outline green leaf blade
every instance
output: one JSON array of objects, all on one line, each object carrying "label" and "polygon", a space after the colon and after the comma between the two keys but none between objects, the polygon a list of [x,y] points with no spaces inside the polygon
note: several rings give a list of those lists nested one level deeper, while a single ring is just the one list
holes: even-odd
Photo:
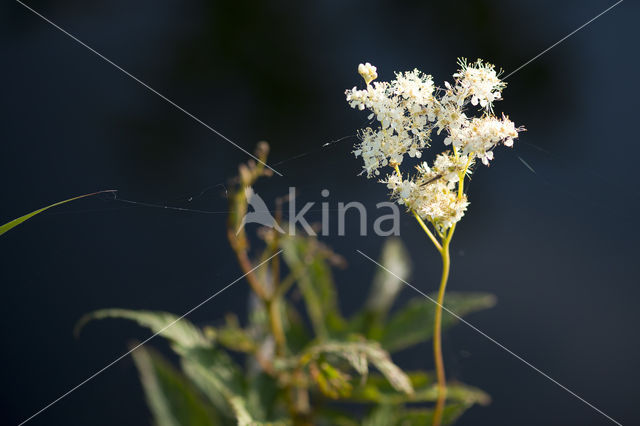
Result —
[{"label": "green leaf blade", "polygon": [[181,348],[186,349],[197,347],[207,347],[211,346],[211,342],[205,337],[201,331],[185,318],[182,318],[170,313],[157,311],[139,311],[113,308],[115,309],[104,309],[92,312],[82,317],[76,325],[74,333],[78,335],[81,329],[89,322],[93,320],[112,318],[127,319],[135,322],[142,326],[150,329],[153,333],[161,335],[173,343]]},{"label": "green leaf blade", "polygon": [[280,242],[283,253],[283,257],[289,268],[293,271],[301,271],[297,280],[298,285],[304,300],[314,332],[318,337],[325,340],[345,327],[345,321],[339,311],[335,285],[327,258],[331,256],[330,251],[315,239],[298,236],[283,236]]},{"label": "green leaf blade", "polygon": [[105,191],[100,191],[75,197],[52,204],[48,206],[44,207],[22,216],[0,226],[0,235],[2,235],[10,230],[35,216],[40,213],[52,208],[72,201],[91,196],[103,193],[112,193],[117,192],[114,190],[103,190]]},{"label": "green leaf blade", "polygon": [[147,401],[155,422],[156,426],[181,426],[185,425],[202,426],[213,426],[221,424],[221,420],[210,405],[206,404],[188,381],[174,368],[158,354],[144,347],[140,347],[132,353],[135,364],[138,370]]},{"label": "green leaf blade", "polygon": [[[411,394],[399,391],[393,388],[384,377],[378,374],[371,374],[365,383],[355,388],[350,399],[355,402],[394,405],[410,403],[436,402],[438,394],[438,387],[434,380],[433,375],[422,372],[408,372],[407,375],[414,390]],[[448,382],[447,387],[447,402],[457,403],[487,405],[491,400],[488,394],[477,388],[458,382]]]},{"label": "green leaf blade", "polygon": [[380,347],[377,342],[367,341],[345,342],[334,341],[317,344],[312,346],[301,356],[302,364],[307,364],[318,359],[323,355],[331,355],[342,359],[348,362],[352,368],[362,376],[365,377],[369,374],[368,365],[369,363],[375,366],[392,388],[397,391],[409,395],[413,394],[414,390],[409,378],[391,359],[388,353]]},{"label": "green leaf blade", "polygon": [[[383,347],[390,352],[402,350],[432,338],[433,334],[435,310],[437,306],[434,301],[423,298],[415,298],[408,302],[403,309],[395,313],[384,327],[380,340]],[[495,297],[487,293],[457,293],[453,292],[446,295],[443,306],[460,317],[474,312],[493,307],[496,302]],[[457,318],[445,310],[442,319],[442,329],[444,330],[454,325],[458,322]]]}]

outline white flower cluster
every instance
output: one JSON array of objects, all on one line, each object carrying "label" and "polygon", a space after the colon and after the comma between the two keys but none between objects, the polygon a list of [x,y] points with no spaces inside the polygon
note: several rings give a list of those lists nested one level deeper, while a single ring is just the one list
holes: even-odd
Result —
[{"label": "white flower cluster", "polygon": [[473,154],[480,159],[486,166],[493,157],[493,148],[500,143],[508,147],[513,147],[513,139],[518,137],[518,130],[513,123],[506,117],[499,119],[493,116],[486,116],[479,118],[475,118],[462,122],[460,127],[454,127],[449,129],[449,134],[444,141],[445,145],[453,144],[453,146],[459,149],[466,155]]},{"label": "white flower cluster", "polygon": [[495,70],[493,65],[486,63],[479,59],[473,64],[469,66],[464,58],[459,60],[459,66],[462,68],[452,76],[456,79],[455,91],[458,99],[458,102],[461,106],[467,98],[471,97],[471,104],[475,106],[479,104],[482,108],[491,109],[493,101],[501,99],[501,91],[507,85],[500,80]]},{"label": "white flower cluster", "polygon": [[418,174],[412,179],[403,180],[398,174],[390,174],[385,181],[392,194],[392,198],[412,209],[422,218],[429,221],[441,231],[445,230],[461,219],[469,204],[465,194],[458,194],[457,185],[461,177],[470,172],[468,168],[469,164],[469,156],[456,156],[448,152],[437,156],[432,168],[425,161],[417,167]]},{"label": "white flower cluster", "polygon": [[[359,135],[362,142],[355,151],[356,156],[362,156],[365,163],[365,170],[368,176],[379,174],[379,168],[392,164],[401,164],[404,154],[420,158],[422,149],[428,145],[430,131],[429,120],[435,120],[433,96],[434,86],[431,77],[416,70],[397,75],[397,79],[390,82],[368,84],[365,90],[359,90],[355,87],[346,92],[347,100],[352,108],[367,109],[371,111],[369,119],[375,118],[379,123],[377,130],[367,126]],[[371,77],[364,68],[362,74],[366,81]]]},{"label": "white flower cluster", "polygon": [[[376,128],[368,127],[359,132],[360,142],[353,153],[364,158],[364,170],[368,177],[378,176],[382,167],[401,165],[405,154],[421,159],[423,149],[429,145],[432,131],[436,130],[437,134],[445,131],[444,143],[453,149],[437,156],[431,169],[426,162],[417,168],[418,174],[410,180],[403,180],[399,174],[390,174],[385,181],[397,202],[405,205],[441,229],[449,228],[462,217],[468,205],[467,197],[457,187],[477,158],[487,166],[493,158],[493,149],[500,144],[511,147],[521,129],[505,116],[498,118],[493,114],[493,103],[502,98],[502,91],[506,85],[500,78],[493,65],[478,60],[469,64],[463,58],[459,63],[460,68],[454,75],[454,85],[446,82],[443,89],[435,89],[432,77],[417,70],[396,74],[396,79],[389,82],[373,82],[377,77],[377,68],[368,63],[362,64],[357,68],[366,83],[366,89],[360,90],[356,87],[346,91],[346,98],[352,108],[370,111],[369,119],[378,121]],[[470,106],[478,106],[481,117],[467,116],[464,110]]]}]

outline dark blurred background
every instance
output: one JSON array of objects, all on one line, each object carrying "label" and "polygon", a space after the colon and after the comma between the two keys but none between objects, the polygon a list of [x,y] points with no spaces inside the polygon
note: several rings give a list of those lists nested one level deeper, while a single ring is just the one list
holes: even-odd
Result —
[{"label": "dark blurred background", "polygon": [[[636,401],[640,382],[637,303],[640,297],[637,217],[640,205],[636,166],[640,153],[636,128],[638,4],[627,0],[511,77],[498,109],[528,128],[512,150],[500,149],[490,169],[480,168],[471,185],[471,207],[456,234],[450,289],[488,291],[498,296],[498,307],[469,317],[472,323],[625,425],[640,424]],[[29,5],[250,151],[259,139],[272,143],[270,162],[285,175],[261,183],[256,190],[269,202],[295,185],[300,191],[298,202],[320,200],[320,190],[329,188],[331,204],[359,200],[372,208],[387,197],[385,187],[357,175],[362,163],[351,154],[353,137],[323,148],[324,143],[355,133],[366,117],[345,105],[344,90],[362,82],[355,69],[364,60],[377,65],[381,80],[392,79],[394,70],[423,69],[440,84],[456,70],[456,57],[484,58],[510,72],[606,8],[614,1],[405,1],[395,2],[120,1],[28,1]],[[71,332],[80,315],[97,308],[116,307],[184,312],[241,275],[225,239],[224,213],[196,213],[140,206],[103,197],[83,200],[52,210],[0,238],[1,311],[0,392],[2,424],[17,424],[126,351],[128,341],[149,335],[123,320],[92,323],[77,340]],[[223,185],[247,156],[15,2],[6,0],[0,7],[2,68],[0,181],[2,185],[0,215],[2,223],[54,201],[102,189],[118,189],[121,199],[217,212],[226,210]],[[445,335],[447,376],[481,387],[494,397],[490,407],[475,407],[463,416],[459,425],[610,425],[601,415],[462,324]],[[128,357],[31,421],[32,425],[77,425],[150,424],[150,419],[132,360]],[[357,248],[377,258],[383,240],[351,234],[323,239],[347,259],[350,267],[337,273],[342,311],[351,313],[361,304],[376,267],[354,252]],[[411,282],[425,291],[434,291],[440,269],[439,258],[410,216],[403,216],[401,231],[415,266]],[[198,324],[219,321],[228,309],[244,315],[248,286],[239,283],[190,316]],[[406,369],[432,368],[431,348],[426,344],[397,355],[396,360]],[[407,288],[400,301],[416,296]]]}]

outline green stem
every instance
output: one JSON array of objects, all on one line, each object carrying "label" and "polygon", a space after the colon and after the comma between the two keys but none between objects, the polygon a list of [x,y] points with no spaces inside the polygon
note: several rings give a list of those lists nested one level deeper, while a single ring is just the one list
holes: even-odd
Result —
[{"label": "green stem", "polygon": [[[442,243],[441,255],[443,264],[443,270],[439,290],[435,315],[433,347],[438,385],[438,393],[432,426],[440,426],[441,424],[446,398],[446,381],[442,351],[441,335],[442,313],[445,293],[450,271],[450,243],[456,228],[457,223],[454,223],[444,237]],[[463,171],[459,173],[458,194],[458,199],[461,199],[464,193],[464,179],[471,163],[472,155],[471,153]],[[454,147],[454,153],[457,158],[458,152]]]},{"label": "green stem", "polygon": [[[425,223],[415,210],[410,209],[415,218],[441,255],[443,266],[439,288],[435,313],[434,328],[433,348],[437,381],[437,399],[433,417],[432,426],[441,426],[446,397],[446,381],[443,357],[442,352],[442,338],[441,333],[443,305],[450,269],[450,243],[456,228],[455,222],[448,231],[440,231],[434,224],[434,228],[441,238],[441,242],[434,236]],[[457,191],[458,200],[462,198],[464,194],[464,181],[467,172],[471,164],[473,154],[470,154],[463,171],[459,172],[459,181]],[[402,175],[398,165],[393,164],[393,168],[402,180]],[[454,147],[453,151],[456,158],[458,158],[458,152]]]},{"label": "green stem", "polygon": [[[432,233],[419,215],[414,209],[409,209],[423,230],[428,236],[439,252],[443,250],[440,244]],[[393,166],[399,178],[402,180],[402,174],[397,164],[394,164]]]},{"label": "green stem", "polygon": [[428,236],[438,251],[442,252],[442,247],[433,234],[429,229],[422,219],[415,210],[411,209],[411,211],[417,221],[423,230]]},{"label": "green stem", "polygon": [[442,309],[450,268],[450,259],[449,246],[450,238],[447,238],[444,242],[441,253],[443,265],[443,269],[438,293],[437,304],[435,313],[434,330],[433,347],[437,380],[438,394],[432,426],[440,426],[446,398],[446,382],[442,350],[441,330],[442,318]]}]

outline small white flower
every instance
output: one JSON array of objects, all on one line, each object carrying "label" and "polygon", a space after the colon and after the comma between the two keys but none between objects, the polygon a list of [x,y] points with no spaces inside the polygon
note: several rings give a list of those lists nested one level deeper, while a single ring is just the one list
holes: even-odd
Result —
[{"label": "small white flower", "polygon": [[461,69],[453,75],[456,80],[455,92],[458,99],[458,104],[462,105],[471,96],[471,104],[475,106],[480,105],[483,109],[491,110],[494,101],[501,99],[501,91],[507,85],[500,80],[494,66],[479,59],[474,63],[468,65],[466,59],[463,58],[458,61]]},{"label": "small white flower", "polygon": [[501,142],[507,146],[513,146],[513,140],[518,137],[518,130],[513,123],[505,115],[501,120],[491,115],[487,115],[480,118],[474,118],[466,123],[460,129],[451,129],[450,135],[453,145],[461,150],[463,154],[474,154],[481,158],[485,165],[493,158],[492,150]]},{"label": "small white flower", "polygon": [[[431,170],[439,176],[445,181],[451,183],[455,183],[460,180],[460,176],[468,167],[470,162],[468,156],[464,155],[455,156],[450,152],[438,154]],[[468,169],[466,173],[469,173]]]},{"label": "small white flower", "polygon": [[378,77],[377,72],[377,68],[368,62],[364,64],[359,64],[358,69],[359,74],[363,77],[367,85]]}]

